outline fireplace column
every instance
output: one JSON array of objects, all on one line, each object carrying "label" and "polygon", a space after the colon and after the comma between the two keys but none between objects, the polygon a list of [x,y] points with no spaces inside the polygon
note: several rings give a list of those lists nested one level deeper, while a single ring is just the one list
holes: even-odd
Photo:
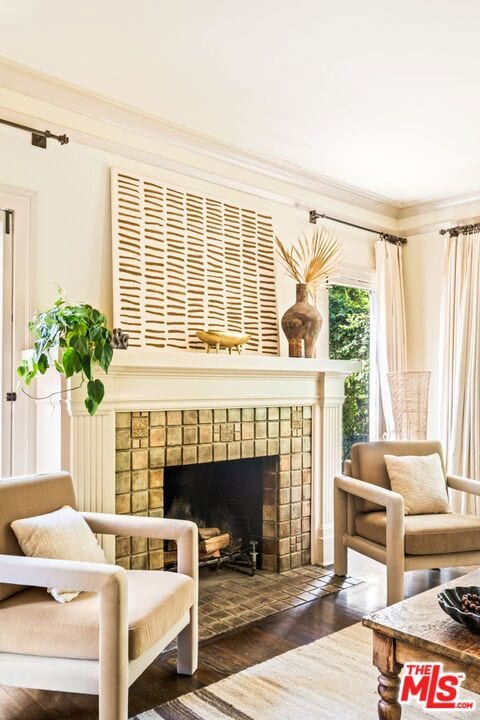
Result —
[{"label": "fireplace column", "polygon": [[[101,406],[93,418],[85,413],[81,414],[73,414],[70,419],[71,423],[71,451],[70,470],[74,483],[78,505],[80,509],[92,512],[115,513],[115,412],[111,410],[102,411]],[[114,562],[115,556],[115,538],[111,536],[105,536],[100,540],[110,562]]]},{"label": "fireplace column", "polygon": [[[36,380],[36,393],[44,399],[36,401],[36,472],[43,473],[67,471],[72,475],[78,508],[82,510],[93,512],[115,513],[115,410],[105,404],[101,405],[95,416],[91,417],[87,414],[83,402],[83,395],[79,393],[79,398],[73,404],[67,392],[68,384],[56,371],[49,369],[45,375]],[[98,537],[111,563],[115,561],[115,539],[111,536]]]},{"label": "fireplace column", "polygon": [[311,513],[312,531],[312,563],[322,565],[330,565],[333,561],[333,477],[342,471],[342,410],[345,397],[344,392],[345,375],[326,372],[319,377],[317,401],[314,407],[312,435],[312,509]]}]

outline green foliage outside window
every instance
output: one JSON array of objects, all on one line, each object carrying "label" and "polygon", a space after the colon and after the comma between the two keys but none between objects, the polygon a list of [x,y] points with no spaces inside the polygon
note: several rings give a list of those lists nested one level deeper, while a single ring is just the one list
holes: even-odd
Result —
[{"label": "green foliage outside window", "polygon": [[370,341],[370,307],[371,297],[369,291],[357,288],[345,287],[336,285],[329,288],[329,336],[330,358],[344,360],[359,359],[364,361],[364,372],[350,375],[345,381],[345,393],[346,397],[343,410],[343,458],[349,457],[352,443],[369,439],[369,363]]}]

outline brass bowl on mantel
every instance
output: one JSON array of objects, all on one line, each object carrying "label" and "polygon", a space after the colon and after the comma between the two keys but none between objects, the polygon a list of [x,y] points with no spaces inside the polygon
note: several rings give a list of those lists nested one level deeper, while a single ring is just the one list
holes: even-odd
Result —
[{"label": "brass bowl on mantel", "polygon": [[209,330],[204,331],[200,330],[196,332],[197,337],[203,342],[204,342],[207,348],[207,353],[210,352],[211,348],[214,348],[217,353],[222,349],[228,349],[229,355],[234,348],[240,355],[242,346],[246,344],[250,338],[250,334],[245,334],[234,332],[227,332],[207,329]]},{"label": "brass bowl on mantel", "polygon": [[437,595],[438,601],[440,606],[445,613],[449,615],[452,619],[468,628],[472,633],[480,634],[480,614],[472,611],[466,613],[462,608],[462,597],[468,593],[480,596],[480,587],[475,587],[459,587],[447,588]]}]

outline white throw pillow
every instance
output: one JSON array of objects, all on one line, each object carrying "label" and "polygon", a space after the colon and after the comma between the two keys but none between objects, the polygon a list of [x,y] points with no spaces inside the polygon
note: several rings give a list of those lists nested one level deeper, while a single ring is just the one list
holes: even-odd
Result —
[{"label": "white throw pillow", "polygon": [[[47,514],[12,521],[11,527],[23,552],[26,556],[97,563],[107,563],[106,559],[103,551],[85,520],[79,513],[69,506],[65,506],[58,510]],[[80,592],[63,589],[49,588],[48,591],[57,602],[64,603],[69,602],[78,596]]]},{"label": "white throw pillow", "polygon": [[427,456],[404,456],[384,455],[392,491],[400,494],[404,497],[405,507],[405,515],[447,513],[451,512],[443,468],[439,455],[437,453]]}]

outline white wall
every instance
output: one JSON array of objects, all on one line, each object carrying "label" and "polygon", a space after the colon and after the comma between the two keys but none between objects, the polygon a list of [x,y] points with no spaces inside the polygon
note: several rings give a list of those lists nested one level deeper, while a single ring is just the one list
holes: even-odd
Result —
[{"label": "white wall", "polygon": [[[36,193],[36,207],[35,230],[32,250],[33,274],[32,300],[34,308],[47,308],[54,298],[57,284],[63,287],[72,301],[86,301],[100,308],[111,318],[112,310],[111,227],[110,220],[110,167],[115,166],[128,168],[184,188],[210,194],[214,197],[245,205],[272,214],[276,233],[285,241],[293,240],[300,232],[310,233],[314,227],[308,223],[307,212],[284,204],[226,187],[219,182],[209,182],[185,174],[164,169],[73,141],[63,148],[51,140],[46,151],[32,147],[28,134],[1,126],[0,131],[0,184],[28,189]],[[335,225],[338,235],[343,241],[347,263],[370,269],[374,266],[371,234]],[[338,209],[362,222],[391,223],[391,219],[311,193],[303,193],[303,203],[333,213]],[[279,267],[277,271],[278,287],[279,317],[295,299],[294,285]],[[278,184],[231,166],[222,172],[235,179],[248,180],[260,187],[278,191]],[[190,163],[207,170],[210,166],[218,179],[218,164],[190,153]],[[328,351],[326,325],[319,342],[319,354],[325,356]],[[178,150],[177,154],[183,164],[187,158],[184,150]],[[292,195],[298,197],[299,188],[290,188]],[[171,157],[175,157],[175,148],[169,148]],[[282,335],[282,353],[287,353]],[[282,185],[282,192],[289,189]]]}]

